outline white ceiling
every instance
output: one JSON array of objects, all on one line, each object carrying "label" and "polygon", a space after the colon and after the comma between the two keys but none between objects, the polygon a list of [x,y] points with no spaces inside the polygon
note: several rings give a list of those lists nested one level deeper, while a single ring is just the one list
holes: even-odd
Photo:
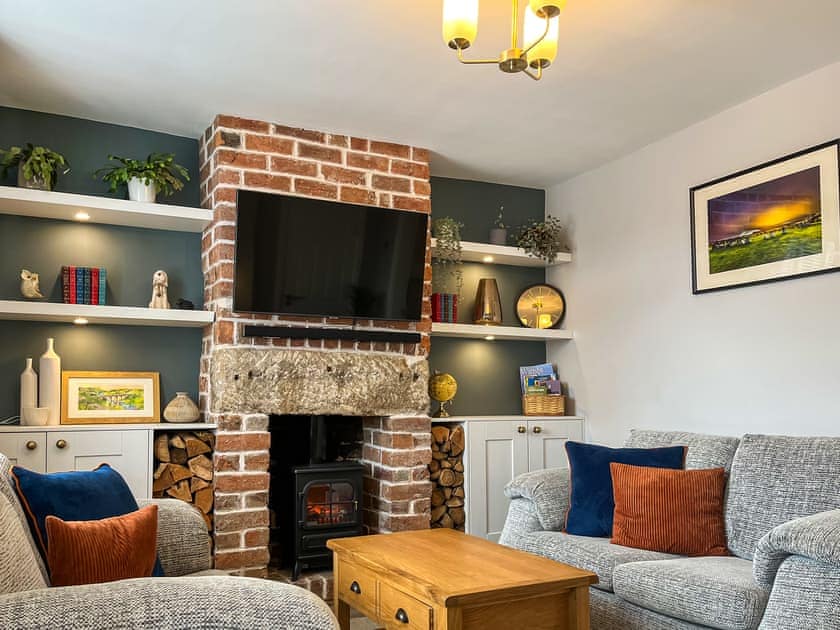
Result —
[{"label": "white ceiling", "polygon": [[[541,83],[501,73],[492,66],[462,67],[440,39],[441,0],[146,0],[130,3],[107,0],[0,0],[0,104],[65,114],[197,137],[217,113],[229,113],[287,124],[425,146],[432,150],[435,174],[544,187],[605,162],[797,76],[840,59],[840,0],[570,0],[561,20],[560,56]],[[478,39],[470,54],[493,57],[508,42],[510,0],[482,0]]]}]

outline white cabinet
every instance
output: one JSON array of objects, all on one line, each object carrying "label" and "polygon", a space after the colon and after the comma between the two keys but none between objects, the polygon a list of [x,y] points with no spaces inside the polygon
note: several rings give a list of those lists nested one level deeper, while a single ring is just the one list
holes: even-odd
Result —
[{"label": "white cabinet", "polygon": [[46,433],[40,432],[30,433],[6,433],[0,434],[0,452],[7,456],[13,465],[17,465],[33,471],[43,473],[47,471],[46,452]]},{"label": "white cabinet", "polygon": [[504,494],[504,486],[520,473],[547,468],[564,468],[568,466],[565,450],[566,440],[583,440],[583,420],[578,418],[524,418],[466,419],[464,423],[466,434],[465,464],[466,478],[466,532],[495,542],[499,539],[507,513],[509,501]]},{"label": "white cabinet", "polygon": [[139,499],[152,497],[152,450],[155,431],[196,430],[216,429],[216,425],[201,423],[187,424],[124,425],[78,426],[67,425],[44,427],[4,427],[0,429],[0,452],[7,456],[13,464],[38,472],[46,473],[94,469],[105,462],[123,476],[135,497]]}]

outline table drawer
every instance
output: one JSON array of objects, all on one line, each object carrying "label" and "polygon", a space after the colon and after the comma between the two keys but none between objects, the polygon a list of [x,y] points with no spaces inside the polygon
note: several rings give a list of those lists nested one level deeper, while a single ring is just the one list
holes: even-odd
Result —
[{"label": "table drawer", "polygon": [[336,587],[341,598],[352,607],[371,618],[375,618],[377,614],[377,578],[372,572],[354,565],[341,562],[339,569],[339,575]]},{"label": "table drawer", "polygon": [[432,610],[430,607],[408,595],[384,583],[380,583],[380,593],[379,618],[380,622],[386,624],[387,630],[430,630]]}]

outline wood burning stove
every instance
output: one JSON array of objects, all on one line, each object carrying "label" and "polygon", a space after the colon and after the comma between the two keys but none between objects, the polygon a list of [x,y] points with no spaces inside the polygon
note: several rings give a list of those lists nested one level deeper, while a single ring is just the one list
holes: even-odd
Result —
[{"label": "wood burning stove", "polygon": [[361,454],[362,422],[359,417],[319,416],[272,416],[269,428],[271,433],[270,494],[269,502],[271,514],[271,565],[292,570],[292,578],[296,581],[301,571],[332,567],[332,553],[325,547],[328,539],[362,534],[362,518],[363,466],[357,461]]},{"label": "wood burning stove", "polygon": [[301,570],[331,567],[333,553],[326,548],[327,539],[360,535],[362,531],[361,509],[363,466],[355,462],[321,464],[294,468],[296,495],[295,522],[295,561],[291,579],[296,580]]}]

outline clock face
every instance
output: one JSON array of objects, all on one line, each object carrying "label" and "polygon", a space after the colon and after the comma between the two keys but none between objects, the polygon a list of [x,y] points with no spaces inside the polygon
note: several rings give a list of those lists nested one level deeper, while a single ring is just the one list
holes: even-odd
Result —
[{"label": "clock face", "polygon": [[516,304],[516,314],[520,324],[526,327],[544,329],[556,327],[560,324],[565,314],[566,305],[564,297],[560,290],[547,284],[539,284],[528,288],[518,297]]}]

